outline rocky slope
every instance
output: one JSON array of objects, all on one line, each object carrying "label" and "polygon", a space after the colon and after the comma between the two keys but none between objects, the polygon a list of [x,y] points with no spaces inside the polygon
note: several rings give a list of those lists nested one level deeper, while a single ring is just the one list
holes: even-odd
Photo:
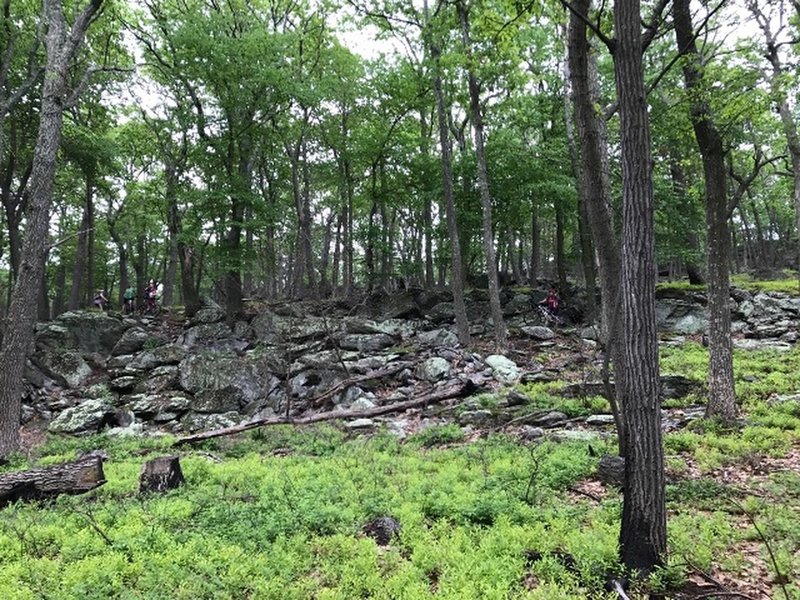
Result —
[{"label": "rocky slope", "polygon": [[[569,325],[554,331],[537,323],[535,307],[541,295],[524,291],[504,294],[504,308],[513,342],[505,355],[492,354],[486,297],[478,291],[470,295],[469,310],[477,343],[475,352],[460,348],[451,327],[452,305],[445,295],[415,289],[387,298],[373,298],[356,305],[341,303],[289,303],[250,305],[247,317],[229,326],[218,306],[204,309],[188,324],[175,317],[136,319],[93,311],[72,311],[38,327],[33,355],[28,365],[23,418],[28,424],[46,424],[52,432],[75,434],[105,430],[132,434],[160,431],[181,434],[232,425],[277,414],[297,415],[324,409],[362,409],[410,399],[466,378],[484,390],[506,389],[518,382],[571,378],[567,373],[582,372],[580,384],[564,388],[564,393],[597,394],[596,376],[598,361],[592,328]],[[796,341],[800,299],[774,294],[751,294],[736,290],[731,299],[738,347],[790,348]],[[707,322],[702,294],[669,292],[658,299],[659,326],[675,339],[702,333]],[[487,410],[478,398],[466,402],[457,418],[462,425],[484,426],[514,417],[511,410]],[[544,411],[525,420],[530,435],[538,435],[538,428],[570,424],[565,414]],[[702,383],[665,377],[665,395],[683,395]],[[420,425],[412,414],[385,420],[399,436]],[[501,409],[526,401],[503,391]],[[372,427],[372,420],[361,419],[348,422],[350,428]],[[600,414],[589,426],[607,426],[611,417]],[[672,419],[679,424],[685,413]],[[571,316],[581,315],[573,306]],[[376,373],[370,380],[361,376]]]}]

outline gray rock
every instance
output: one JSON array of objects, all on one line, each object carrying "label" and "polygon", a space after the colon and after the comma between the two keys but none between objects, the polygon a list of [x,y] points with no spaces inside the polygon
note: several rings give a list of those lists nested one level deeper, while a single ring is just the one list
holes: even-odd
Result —
[{"label": "gray rock", "polygon": [[290,374],[295,375],[305,370],[313,369],[316,370],[328,370],[341,368],[340,361],[353,361],[359,357],[357,352],[348,351],[324,350],[325,351],[301,354],[289,368]]},{"label": "gray rock", "polygon": [[64,348],[74,348],[81,352],[109,354],[120,339],[127,327],[121,319],[102,312],[87,310],[81,310],[64,313],[52,321],[39,326],[36,338],[37,347]]},{"label": "gray rock", "polygon": [[526,294],[515,294],[503,307],[503,314],[509,316],[529,312],[531,309],[531,297]]},{"label": "gray rock", "polygon": [[172,344],[168,344],[157,347],[151,351],[151,352],[156,361],[161,365],[176,365],[182,361],[186,356],[186,351],[179,346]]},{"label": "gray rock", "polygon": [[506,385],[511,385],[517,382],[521,376],[521,372],[515,363],[509,359],[501,355],[491,355],[486,358],[485,362],[492,370],[493,377],[498,381]]},{"label": "gray rock", "polygon": [[765,349],[774,350],[780,352],[787,352],[791,351],[793,347],[791,344],[784,342],[768,340],[750,339],[738,339],[733,341],[733,344],[735,348],[746,350],[760,350]]},{"label": "gray rock", "polygon": [[427,318],[436,323],[452,322],[455,317],[454,306],[452,302],[441,302],[430,309],[426,314]]},{"label": "gray rock", "polygon": [[484,426],[491,422],[493,418],[493,414],[491,410],[481,409],[480,410],[468,411],[463,412],[459,415],[458,420],[459,425],[465,426],[467,425]]},{"label": "gray rock", "polygon": [[237,411],[243,406],[241,390],[233,386],[223,388],[204,390],[198,392],[195,396],[195,400],[192,404],[192,408],[195,412],[202,413],[228,413],[233,411]]},{"label": "gray rock", "polygon": [[183,416],[180,421],[183,431],[189,432],[216,429],[237,425],[242,419],[241,415],[237,412],[230,412],[222,414],[214,413],[205,414],[201,413],[190,412]]},{"label": "gray rock", "polygon": [[521,437],[525,440],[530,441],[542,438],[545,434],[544,430],[540,427],[536,427],[528,425],[524,425],[521,430]]},{"label": "gray rock", "polygon": [[567,415],[559,411],[551,411],[541,415],[532,417],[526,421],[530,424],[546,428],[553,428],[564,424],[567,419]]},{"label": "gray rock", "polygon": [[83,385],[92,374],[92,369],[78,352],[64,348],[46,348],[38,351],[31,358],[32,363],[49,377],[56,381],[62,386],[72,388],[77,388]]},{"label": "gray rock", "polygon": [[[327,391],[342,380],[344,377],[343,373],[327,370],[309,370],[301,373],[290,379],[289,383],[291,396],[300,400],[306,400],[311,399]],[[330,400],[335,404],[340,403],[341,395],[339,398],[335,397]]]},{"label": "gray rock", "polygon": [[396,420],[389,421],[387,425],[387,432],[392,435],[399,439],[405,439],[408,435],[409,424],[408,420],[404,419],[394,419]]},{"label": "gray rock", "polygon": [[622,487],[624,483],[625,471],[625,459],[621,457],[617,456],[604,455],[600,460],[597,468],[596,475],[599,480],[605,484],[616,487]]},{"label": "gray rock", "polygon": [[160,363],[152,351],[143,351],[135,356],[125,367],[125,372],[137,372],[151,370],[160,365]]},{"label": "gray rock", "polygon": [[594,431],[580,430],[574,429],[576,430],[557,430],[550,433],[549,438],[555,441],[566,442],[589,442],[601,439],[601,435]]},{"label": "gray rock", "polygon": [[522,393],[515,390],[510,390],[506,396],[506,406],[512,407],[525,405],[529,403],[530,399],[527,395]]},{"label": "gray rock", "polygon": [[582,339],[588,340],[595,341],[599,340],[600,335],[599,328],[595,325],[591,326],[585,327],[580,330],[579,335]]},{"label": "gray rock", "polygon": [[345,317],[341,322],[347,334],[367,334],[371,335],[378,334],[390,334],[380,323],[370,319],[362,317]]},{"label": "gray rock", "polygon": [[96,432],[100,430],[102,426],[110,422],[115,414],[115,410],[112,404],[103,399],[89,399],[76,406],[63,411],[49,425],[48,430],[55,433],[71,433]]},{"label": "gray rock", "polygon": [[201,308],[195,315],[193,319],[193,323],[207,324],[214,323],[225,320],[226,316],[225,312],[220,307],[216,306],[215,307]]},{"label": "gray rock", "polygon": [[458,338],[455,333],[447,329],[435,329],[430,331],[418,332],[417,337],[418,342],[421,346],[428,347],[453,347],[458,345]]},{"label": "gray rock", "polygon": [[105,435],[116,438],[137,437],[141,437],[145,435],[144,424],[133,422],[126,426],[122,427],[113,427],[106,430]]},{"label": "gray rock", "polygon": [[148,376],[137,383],[134,389],[135,393],[155,393],[170,389],[176,388],[178,384],[178,369],[176,365],[167,365],[158,367],[149,372]]},{"label": "gray rock", "polygon": [[365,397],[360,397],[351,403],[350,408],[353,410],[367,410],[373,408],[377,405],[369,399]]},{"label": "gray rock", "polygon": [[431,357],[418,366],[415,373],[417,377],[426,381],[433,382],[439,381],[449,377],[451,369],[449,362],[441,357]]},{"label": "gray rock", "polygon": [[144,418],[151,418],[163,412],[176,413],[182,413],[187,411],[191,406],[192,400],[186,396],[176,395],[146,394],[136,394],[123,398],[126,403],[125,407],[137,416]]},{"label": "gray rock", "polygon": [[111,354],[117,356],[121,355],[134,354],[142,350],[147,342],[153,339],[157,340],[159,338],[154,338],[150,332],[138,327],[134,327],[125,331],[120,339],[113,348]]},{"label": "gray rock", "polygon": [[706,331],[708,327],[708,320],[703,316],[688,314],[675,321],[671,329],[676,333],[686,335],[698,334]]},{"label": "gray rock", "polygon": [[588,417],[585,421],[587,425],[595,426],[599,426],[614,425],[615,423],[613,415],[605,414],[596,414]]},{"label": "gray rock", "polygon": [[134,355],[122,355],[118,356],[114,356],[109,358],[106,364],[107,369],[112,370],[116,370],[125,368],[134,358]]},{"label": "gray rock", "polygon": [[274,388],[280,385],[280,381],[266,369],[267,361],[262,362],[246,357],[240,357],[217,353],[219,354],[197,354],[188,356],[178,365],[180,387],[192,394],[229,388],[237,388],[240,405],[248,403],[259,398],[267,397]]},{"label": "gray rock", "polygon": [[109,384],[110,389],[121,392],[127,392],[133,389],[138,381],[138,377],[129,375],[125,376],[118,377],[110,381]]},{"label": "gray rock", "polygon": [[555,333],[550,328],[542,326],[526,326],[521,329],[522,332],[529,337],[536,340],[545,341],[553,339],[555,337]]},{"label": "gray rock", "polygon": [[240,340],[236,340],[230,327],[223,322],[215,322],[213,323],[205,323],[192,327],[184,332],[177,340],[177,344],[186,348],[192,348],[200,346],[207,348],[229,348],[238,347],[245,343]]},{"label": "gray rock", "polygon": [[375,423],[372,419],[364,418],[356,419],[345,423],[345,427],[350,430],[355,430],[368,428],[373,427]]},{"label": "gray rock", "polygon": [[396,343],[394,337],[381,333],[379,334],[347,334],[340,337],[338,341],[339,347],[349,350],[357,350],[360,352],[376,352],[392,346]]}]

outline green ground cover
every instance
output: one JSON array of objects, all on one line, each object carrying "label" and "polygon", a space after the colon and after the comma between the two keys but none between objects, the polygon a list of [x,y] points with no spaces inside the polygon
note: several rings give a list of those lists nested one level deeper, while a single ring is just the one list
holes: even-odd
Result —
[{"label": "green ground cover", "polygon": [[[103,447],[110,456],[105,466],[108,484],[85,496],[59,498],[47,504],[16,504],[0,510],[0,599],[210,598],[252,599],[572,599],[609,597],[602,587],[609,573],[617,573],[616,544],[621,507],[619,493],[594,483],[594,498],[574,492],[589,479],[602,452],[614,452],[614,440],[562,443],[548,441],[526,444],[511,436],[493,435],[470,442],[456,425],[428,429],[401,442],[386,434],[352,438],[332,426],[304,429],[274,428],[180,452],[187,485],[164,496],[138,496],[135,492],[141,463],[153,456],[170,452],[171,439],[128,440],[51,438],[30,457],[20,457],[6,469],[71,460],[80,451]],[[778,573],[787,583],[789,598],[800,599],[800,477],[790,458],[800,454],[800,402],[775,398],[800,389],[800,350],[787,353],[761,352],[737,353],[737,386],[747,414],[743,428],[728,432],[705,420],[667,436],[670,565],[633,594],[675,586],[694,568],[747,582],[761,576],[778,598]],[[662,352],[664,371],[703,379],[705,348],[691,345]],[[604,408],[597,399],[564,399],[543,389],[527,389],[533,408],[566,408],[571,415]],[[386,548],[360,533],[363,524],[380,515],[392,515],[401,523],[401,534]],[[762,535],[775,557],[776,571]]]}]

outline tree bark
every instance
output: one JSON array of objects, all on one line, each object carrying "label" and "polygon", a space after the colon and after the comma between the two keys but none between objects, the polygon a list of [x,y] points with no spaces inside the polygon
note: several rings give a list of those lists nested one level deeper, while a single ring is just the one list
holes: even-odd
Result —
[{"label": "tree bark", "polygon": [[102,459],[98,456],[91,455],[75,461],[22,472],[13,472],[0,475],[0,508],[18,500],[40,500],[52,498],[64,494],[72,495],[85,493],[103,485],[106,481],[102,464]]},{"label": "tree bark", "polygon": [[178,487],[184,483],[184,478],[178,456],[163,456],[149,460],[143,464],[140,474],[138,492],[139,494],[150,493],[162,493]]},{"label": "tree bark", "polygon": [[499,296],[499,283],[494,242],[492,211],[492,201],[489,187],[487,162],[485,151],[485,139],[483,115],[480,100],[480,85],[474,71],[474,61],[470,36],[469,14],[463,0],[456,3],[461,29],[461,33],[467,64],[467,75],[470,103],[470,111],[477,164],[478,185],[481,201],[483,246],[486,262],[490,306],[496,345],[502,349],[507,347],[508,339]]},{"label": "tree bark", "polygon": [[659,394],[658,344],[655,309],[656,271],[654,233],[654,201],[651,146],[648,110],[644,83],[640,0],[616,0],[614,8],[615,29],[617,36],[613,54],[620,121],[623,215],[621,301],[622,317],[621,337],[625,368],[620,399],[625,416],[624,447],[626,454],[623,513],[620,535],[620,554],[623,564],[634,572],[646,575],[664,563],[667,549],[664,463]]},{"label": "tree bark", "polygon": [[90,296],[94,294],[94,290],[87,290],[88,282],[87,274],[88,270],[88,258],[89,236],[92,219],[92,205],[93,183],[91,178],[86,176],[84,205],[76,248],[70,296],[68,306],[69,310],[75,310],[81,307]]},{"label": "tree bark", "polygon": [[726,425],[733,425],[738,417],[733,374],[733,352],[731,334],[730,293],[730,235],[728,221],[727,173],[725,163],[725,152],[721,136],[713,121],[708,104],[704,96],[700,59],[694,39],[689,0],[673,0],[673,20],[678,48],[685,56],[683,67],[684,80],[691,99],[691,118],[695,136],[701,154],[704,169],[706,214],[709,335],[709,397],[706,412],[706,417],[718,419]]},{"label": "tree bark", "polygon": [[[625,355],[618,343],[621,321],[619,316],[618,301],[620,286],[621,264],[619,241],[614,227],[604,131],[605,123],[595,109],[598,94],[596,85],[597,75],[593,62],[585,22],[573,12],[570,16],[568,39],[568,52],[569,72],[581,160],[582,184],[585,195],[582,199],[586,207],[591,234],[596,254],[601,295],[600,314],[600,339],[608,358],[613,364],[617,390],[621,390],[625,369]],[[625,416],[614,397],[609,397],[618,433],[620,455],[625,456]],[[573,4],[576,11],[587,16],[592,0],[577,0]],[[604,379],[609,378],[607,371]]]},{"label": "tree bark", "polygon": [[[448,121],[441,75],[441,68],[440,61],[441,51],[435,42],[428,40],[428,45],[433,63],[433,85],[437,108],[438,125],[441,150],[443,193],[450,245],[451,261],[451,284],[453,295],[457,334],[460,342],[465,347],[470,344],[470,334],[464,297],[464,274],[453,190],[452,160],[448,126]],[[424,7],[427,15],[427,0]]]},{"label": "tree bark", "polygon": [[102,0],[91,0],[79,14],[70,31],[67,31],[61,0],[44,0],[44,13],[48,26],[45,42],[47,56],[40,112],[39,130],[34,154],[31,181],[31,197],[27,212],[27,224],[19,271],[12,295],[7,327],[0,352],[0,458],[4,458],[18,449],[22,383],[25,360],[30,348],[37,308],[37,296],[44,273],[44,267],[49,248],[48,231],[58,149],[60,145],[64,103],[67,92],[67,74],[71,63],[95,14],[100,8]]}]

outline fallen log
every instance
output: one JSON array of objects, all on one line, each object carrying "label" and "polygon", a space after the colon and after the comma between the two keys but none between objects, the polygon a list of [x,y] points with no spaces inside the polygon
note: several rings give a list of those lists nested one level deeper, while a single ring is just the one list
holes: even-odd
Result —
[{"label": "fallen log", "polygon": [[62,494],[72,495],[85,493],[103,485],[106,481],[100,456],[90,455],[76,461],[25,471],[8,473],[0,475],[0,508],[18,500],[36,500],[52,498]]},{"label": "fallen log", "polygon": [[315,407],[319,407],[322,403],[333,396],[340,391],[358,383],[374,379],[378,379],[393,375],[413,365],[407,362],[401,362],[380,370],[375,371],[362,375],[352,377],[342,381],[323,393],[311,400],[311,404]]},{"label": "fallen log", "polygon": [[283,424],[302,425],[337,419],[367,418],[401,411],[448,399],[462,397],[470,394],[476,390],[476,385],[470,379],[416,398],[383,406],[379,406],[363,410],[328,411],[301,417],[292,417],[282,416],[265,418],[234,426],[203,432],[185,437],[176,441],[173,446],[187,445],[218,437],[230,435],[266,426]]}]

